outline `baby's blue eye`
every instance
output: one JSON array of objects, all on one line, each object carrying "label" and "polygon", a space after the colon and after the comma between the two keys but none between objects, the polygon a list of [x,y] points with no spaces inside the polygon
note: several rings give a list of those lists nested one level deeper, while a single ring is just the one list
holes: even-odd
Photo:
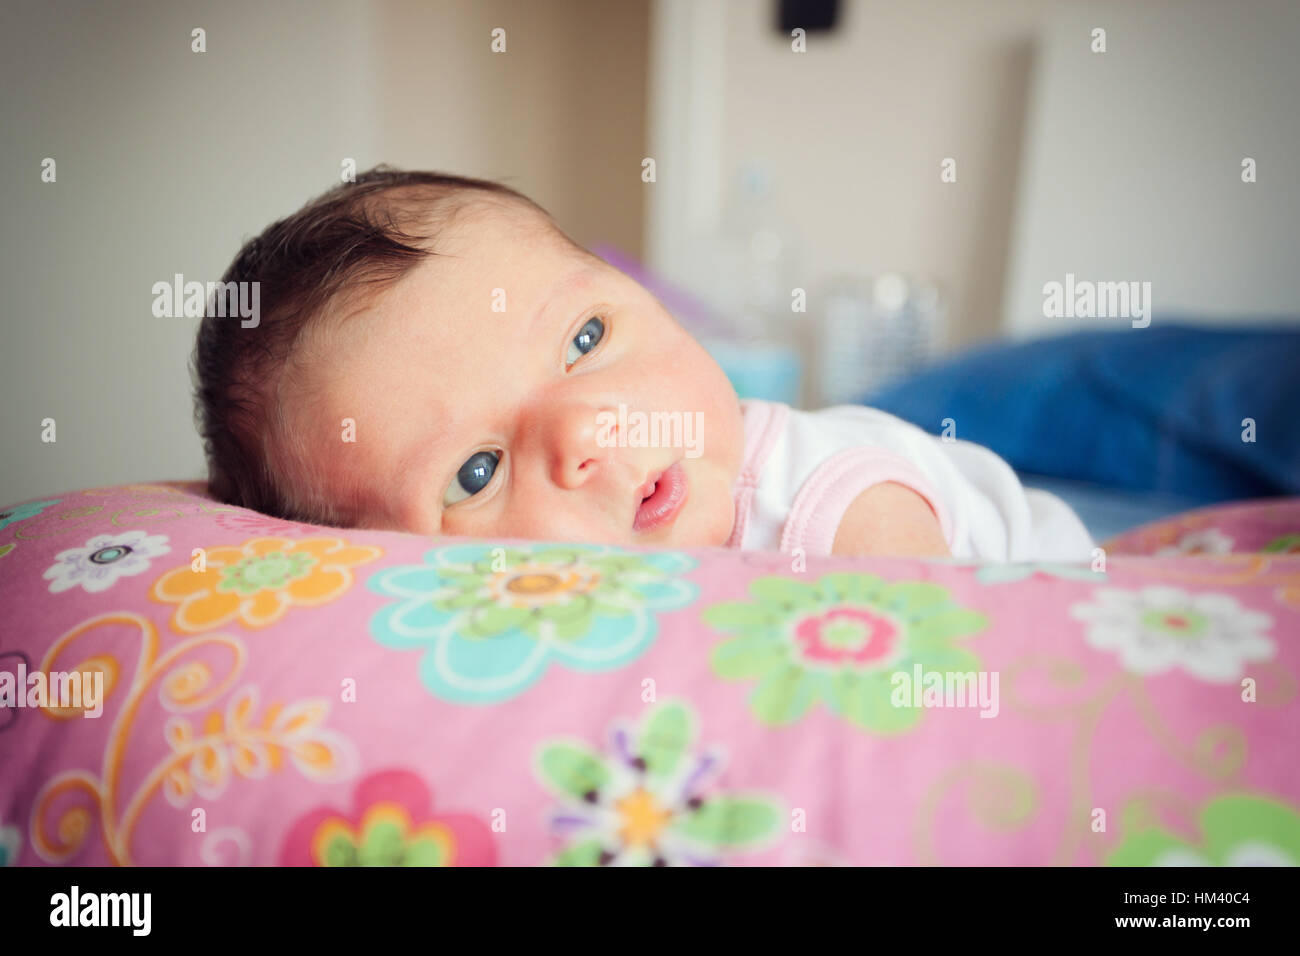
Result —
[{"label": "baby's blue eye", "polygon": [[443,502],[444,507],[466,499],[484,489],[490,483],[499,462],[500,452],[483,451],[474,454],[461,466],[456,477],[446,491]]},{"label": "baby's blue eye", "polygon": [[569,346],[566,356],[566,367],[574,364],[584,355],[592,351],[604,336],[605,328],[604,321],[597,317],[593,317],[586,322],[574,337]]}]

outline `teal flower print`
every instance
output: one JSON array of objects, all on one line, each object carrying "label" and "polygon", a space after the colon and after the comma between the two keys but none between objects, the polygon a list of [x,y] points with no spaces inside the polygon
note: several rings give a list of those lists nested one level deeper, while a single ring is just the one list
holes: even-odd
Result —
[{"label": "teal flower print", "polygon": [[758,849],[778,836],[786,813],[779,803],[765,795],[714,791],[708,786],[723,770],[723,757],[715,750],[694,758],[695,719],[688,705],[669,699],[647,711],[635,730],[616,724],[610,736],[610,754],[603,755],[579,741],[558,740],[545,743],[536,754],[536,773],[540,781],[563,804],[550,816],[550,829],[565,844],[551,863],[567,866],[622,866],[719,865],[727,855]]},{"label": "teal flower print", "polygon": [[9,866],[16,866],[22,846],[22,838],[20,830],[15,826],[0,825],[0,867]]},{"label": "teal flower print", "polygon": [[954,641],[981,631],[988,623],[983,614],[952,604],[948,592],[937,584],[915,581],[889,583],[869,573],[830,573],[811,583],[777,576],[754,579],[749,588],[753,601],[720,603],[705,609],[704,620],[716,629],[737,635],[715,646],[711,657],[714,673],[726,680],[758,680],[750,699],[751,710],[763,724],[784,725],[800,721],[819,700],[840,717],[869,732],[885,734],[907,731],[921,719],[921,708],[894,706],[891,697],[895,672],[912,673],[915,665],[932,672],[978,672],[979,658]]},{"label": "teal flower print", "polygon": [[602,671],[624,666],[642,653],[657,635],[657,613],[684,607],[696,598],[696,586],[678,576],[696,565],[691,557],[673,552],[638,554],[602,546],[548,544],[511,548],[472,544],[434,549],[425,555],[423,564],[388,567],[368,579],[369,590],[400,600],[381,609],[371,618],[371,634],[383,645],[403,649],[422,648],[421,680],[434,696],[457,703],[489,704],[515,697],[541,678],[552,661],[578,671]]},{"label": "teal flower print", "polygon": [[0,510],[0,529],[3,529],[11,524],[31,518],[39,514],[47,508],[59,503],[61,499],[50,500],[28,503]]}]

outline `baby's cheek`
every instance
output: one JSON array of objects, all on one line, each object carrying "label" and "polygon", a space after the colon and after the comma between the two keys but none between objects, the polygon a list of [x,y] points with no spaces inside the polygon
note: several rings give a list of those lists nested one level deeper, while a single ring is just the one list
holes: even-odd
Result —
[{"label": "baby's cheek", "polygon": [[[443,533],[458,536],[482,538],[495,538],[512,536],[505,528],[506,522],[499,514],[485,511],[470,512],[449,510],[443,513],[442,526]],[[519,531],[514,534],[519,537]]]},{"label": "baby's cheek", "polygon": [[532,540],[581,541],[613,543],[609,530],[598,527],[592,518],[584,519],[581,514],[575,515],[569,510],[525,496],[519,496],[519,500],[512,501],[507,508],[487,510],[471,515],[458,515],[453,523],[445,514],[443,525],[446,533],[487,539],[518,538]]},{"label": "baby's cheek", "polygon": [[697,515],[692,516],[692,527],[688,530],[690,540],[684,542],[686,546],[722,546],[729,539],[734,523],[735,511],[731,488],[731,482],[723,472],[714,469],[703,484]]}]

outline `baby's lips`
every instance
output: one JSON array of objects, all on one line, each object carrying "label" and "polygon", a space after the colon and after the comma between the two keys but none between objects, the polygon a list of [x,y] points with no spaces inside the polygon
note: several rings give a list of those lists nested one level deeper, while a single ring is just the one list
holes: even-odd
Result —
[{"label": "baby's lips", "polygon": [[688,484],[685,472],[679,461],[675,462],[661,473],[653,484],[653,492],[641,501],[636,510],[633,523],[633,531],[646,531],[664,526],[672,522],[680,511],[687,496]]},{"label": "baby's lips", "polygon": [[637,492],[636,502],[638,506],[642,502],[653,493],[661,477],[666,469],[652,473],[640,487]]}]

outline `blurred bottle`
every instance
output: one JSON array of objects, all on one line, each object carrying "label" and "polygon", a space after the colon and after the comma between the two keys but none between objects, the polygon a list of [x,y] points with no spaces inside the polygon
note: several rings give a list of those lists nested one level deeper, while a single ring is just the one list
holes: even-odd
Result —
[{"label": "blurred bottle", "polygon": [[790,294],[788,286],[791,246],[788,227],[783,223],[774,199],[770,175],[762,164],[750,161],[738,169],[723,210],[722,231],[726,274],[723,279],[737,319],[749,334],[761,337],[781,337],[784,317],[781,310],[788,314]]},{"label": "blurred bottle", "polygon": [[860,402],[869,394],[918,370],[934,356],[942,336],[945,317],[943,299],[935,284],[911,280],[897,273],[884,273],[874,277],[838,276],[822,284],[816,300],[817,332],[812,338],[812,364],[816,386],[812,391],[811,403],[821,406]]},{"label": "blurred bottle", "polygon": [[730,187],[724,207],[716,258],[717,270],[709,281],[711,301],[735,330],[734,341],[712,344],[712,349],[742,397],[753,397],[798,404],[803,362],[800,344],[807,314],[792,312],[792,292],[798,267],[798,256],[791,227],[776,203],[770,174],[762,164],[753,161],[741,164]]}]

